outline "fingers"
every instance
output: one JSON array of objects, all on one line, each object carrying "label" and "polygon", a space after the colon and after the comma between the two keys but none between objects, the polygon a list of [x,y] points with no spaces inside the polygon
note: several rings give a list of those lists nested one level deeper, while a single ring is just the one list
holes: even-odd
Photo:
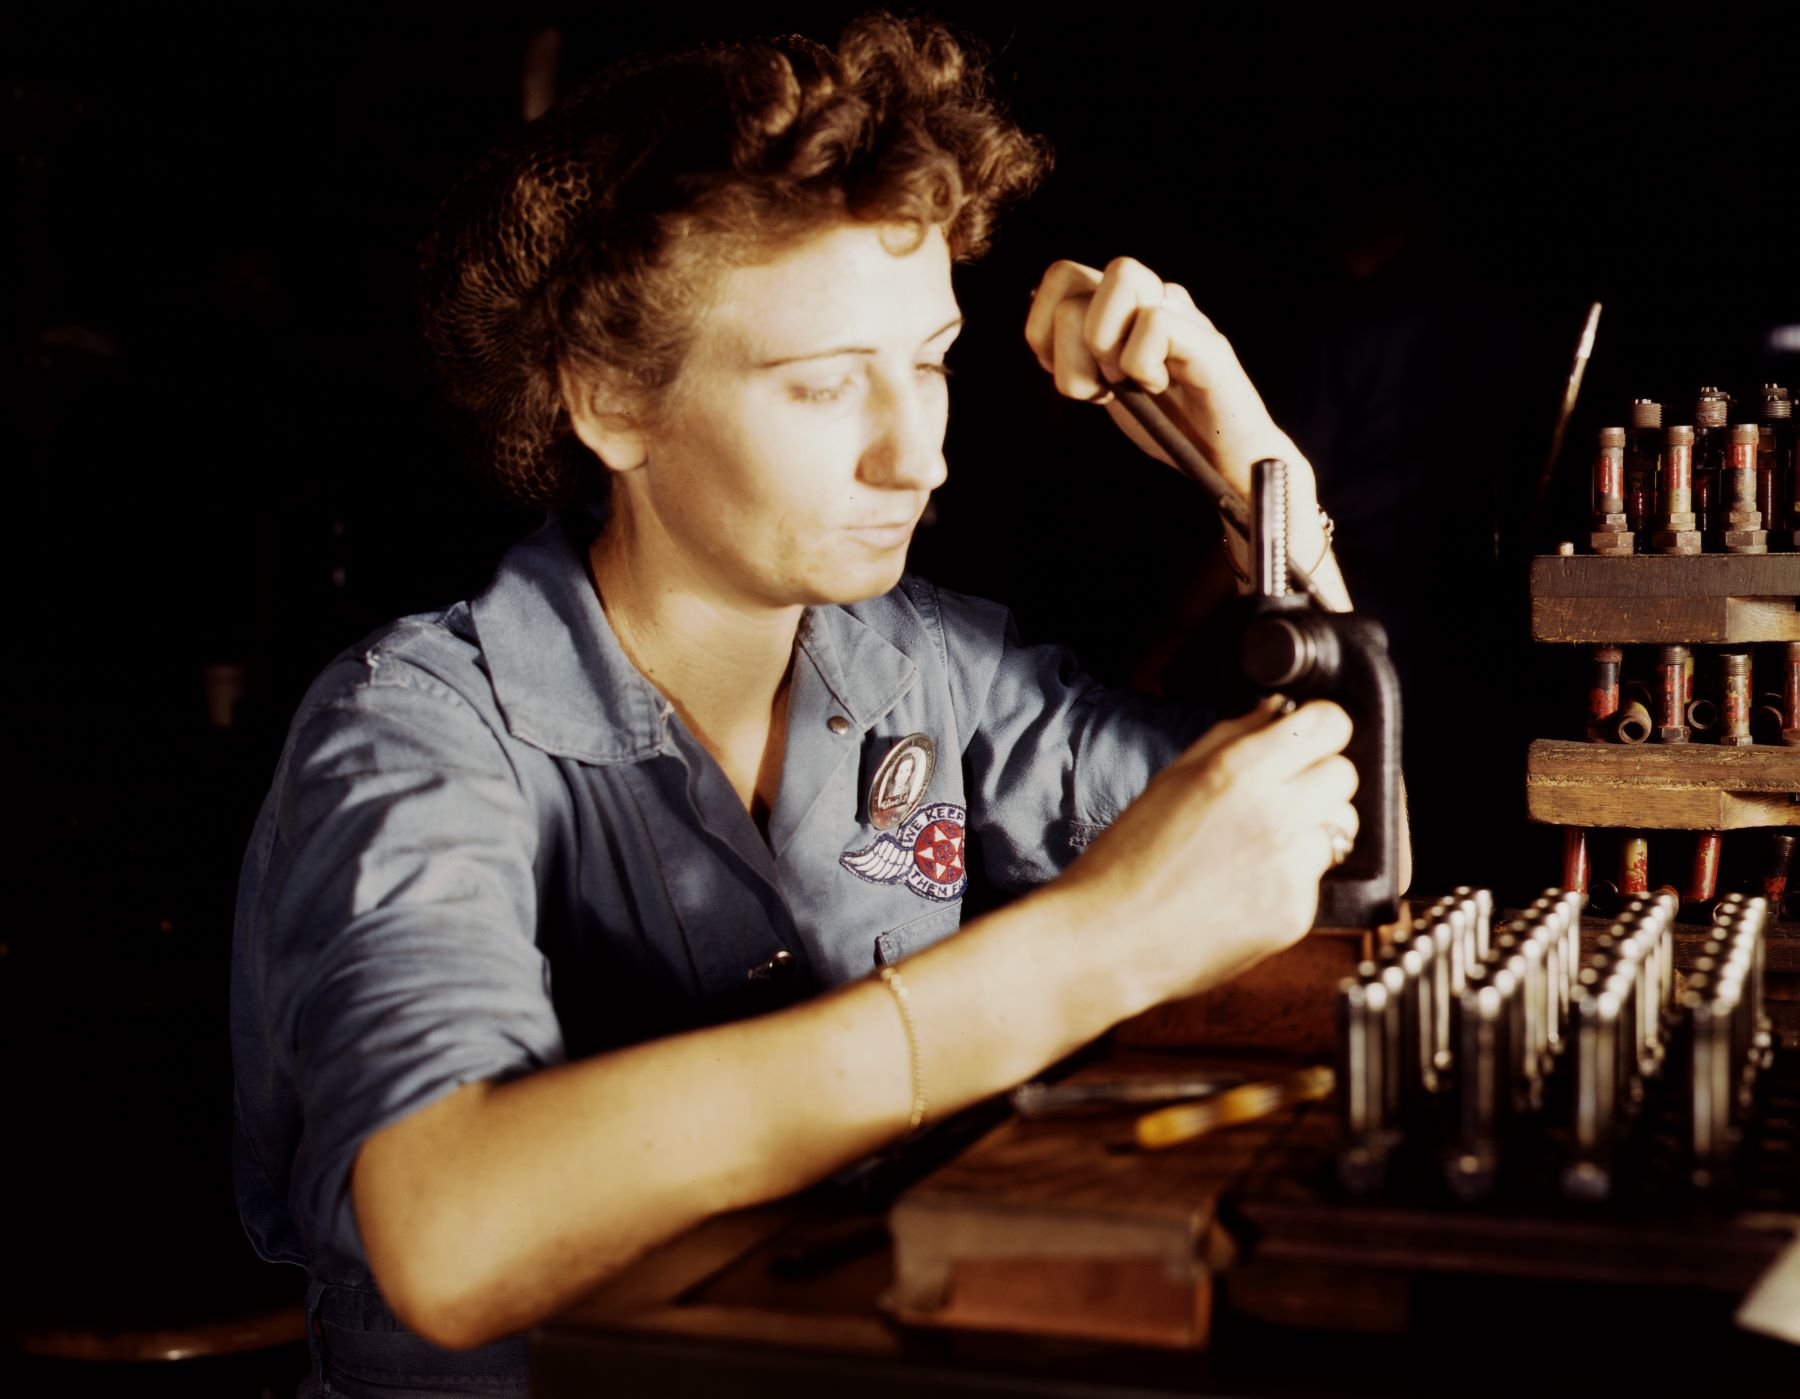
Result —
[{"label": "fingers", "polygon": [[1305,813],[1309,824],[1316,825],[1330,833],[1340,832],[1354,841],[1360,830],[1360,818],[1351,800],[1355,785],[1354,769],[1347,759],[1337,758],[1333,762],[1351,770],[1347,791],[1342,778],[1335,775],[1309,779],[1303,792],[1295,797],[1296,810]]},{"label": "fingers", "polygon": [[1186,356],[1197,357],[1207,346],[1207,336],[1224,343],[1184,288],[1164,283],[1152,270],[1132,258],[1118,258],[1103,272],[1069,260],[1052,264],[1036,289],[1026,323],[1026,339],[1042,366],[1053,374],[1060,393],[1085,401],[1106,401],[1108,383],[1128,377],[1157,393],[1167,388],[1170,376],[1155,347],[1166,350],[1179,340]]},{"label": "fingers", "polygon": [[1351,802],[1359,784],[1359,776],[1353,763],[1341,754],[1334,754],[1320,760],[1297,775],[1291,783],[1296,804],[1306,804],[1321,810],[1334,810]]},{"label": "fingers", "polygon": [[1118,354],[1119,372],[1112,377],[1129,377],[1153,392],[1165,392],[1173,379],[1219,399],[1218,410],[1230,413],[1245,413],[1251,404],[1236,402],[1247,393],[1257,408],[1262,407],[1230,343],[1182,292],[1183,305],[1171,303],[1141,310],[1133,320]]},{"label": "fingers", "polygon": [[1305,841],[1305,848],[1314,853],[1314,858],[1310,861],[1321,879],[1347,859],[1354,842],[1352,837],[1350,845],[1343,844],[1349,832],[1340,833],[1333,823],[1318,823],[1311,828],[1311,835]]},{"label": "fingers", "polygon": [[1127,379],[1162,397],[1162,408],[1199,452],[1241,493],[1248,493],[1250,464],[1261,457],[1279,457],[1290,463],[1290,541],[1316,546],[1320,534],[1309,503],[1317,496],[1310,469],[1291,440],[1276,427],[1228,340],[1200,310],[1185,287],[1163,281],[1135,259],[1118,258],[1102,271],[1067,259],[1050,265],[1040,282],[1026,320],[1026,341],[1063,396],[1104,405],[1116,424],[1142,451],[1172,466],[1169,457],[1111,392],[1111,385]]},{"label": "fingers", "polygon": [[1346,859],[1360,831],[1360,817],[1351,800],[1358,786],[1358,775],[1352,763],[1341,755],[1331,755],[1310,766],[1286,787],[1290,829],[1296,842],[1306,842],[1316,854],[1317,867],[1321,874]]},{"label": "fingers", "polygon": [[1245,735],[1263,729],[1279,717],[1287,702],[1283,696],[1272,695],[1266,697],[1243,715],[1221,721],[1210,728],[1183,753],[1172,766],[1203,764],[1216,753]]},{"label": "fingers", "polygon": [[[1117,258],[1102,271],[1067,259],[1050,265],[1036,290],[1026,322],[1026,339],[1043,368],[1052,373],[1060,393],[1080,401],[1108,402],[1108,385],[1127,378],[1156,393],[1166,392],[1173,380],[1223,397],[1222,408],[1232,418],[1261,407],[1230,344],[1196,305],[1186,287],[1162,281],[1150,268],[1132,258]],[[1202,450],[1211,445],[1202,434]]]},{"label": "fingers", "polygon": [[1189,314],[1203,323],[1209,328],[1213,328],[1212,322],[1200,310],[1188,290],[1182,284],[1168,282],[1164,284],[1165,291],[1164,304],[1171,309]]},{"label": "fingers", "polygon": [[1118,368],[1111,376],[1115,381],[1128,377],[1153,393],[1164,393],[1170,385],[1170,361],[1181,327],[1177,325],[1179,316],[1158,306],[1142,310],[1132,321],[1129,332],[1115,357]]},{"label": "fingers", "polygon": [[1211,763],[1228,780],[1274,782],[1290,780],[1329,756],[1341,752],[1351,738],[1351,719],[1341,706],[1326,700],[1315,700],[1250,732],[1235,737],[1217,752]]},{"label": "fingers", "polygon": [[[1120,353],[1133,326],[1147,318],[1139,312],[1161,311],[1165,304],[1165,285],[1149,268],[1133,259],[1119,258],[1110,263],[1101,282],[1087,303],[1081,341],[1107,382],[1115,382],[1127,376]],[[1146,388],[1159,393],[1168,383],[1160,361],[1150,367],[1150,377],[1131,376]]]},{"label": "fingers", "polygon": [[1025,339],[1045,371],[1053,371],[1055,367],[1055,324],[1060,306],[1071,297],[1084,297],[1092,294],[1100,285],[1103,276],[1098,270],[1072,261],[1064,260],[1051,264],[1033,294],[1032,306],[1026,320]]},{"label": "fingers", "polygon": [[1084,340],[1086,298],[1074,297],[1065,300],[1058,306],[1053,323],[1053,377],[1058,391],[1068,397],[1084,401],[1101,401],[1109,392],[1101,380],[1098,364]]}]

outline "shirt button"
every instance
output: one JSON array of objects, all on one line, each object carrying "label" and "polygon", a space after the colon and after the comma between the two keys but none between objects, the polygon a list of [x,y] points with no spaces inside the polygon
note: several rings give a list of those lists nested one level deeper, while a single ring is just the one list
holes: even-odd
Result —
[{"label": "shirt button", "polygon": [[782,980],[792,971],[795,961],[792,953],[784,949],[775,953],[767,962],[751,968],[748,973],[748,979],[752,981]]},{"label": "shirt button", "polygon": [[848,719],[841,715],[832,715],[827,721],[827,726],[834,735],[844,735],[849,729],[850,725]]}]

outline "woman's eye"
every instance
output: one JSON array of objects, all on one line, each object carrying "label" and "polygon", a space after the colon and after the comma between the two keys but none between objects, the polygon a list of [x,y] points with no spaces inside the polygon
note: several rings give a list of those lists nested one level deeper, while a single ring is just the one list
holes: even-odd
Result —
[{"label": "woman's eye", "polygon": [[824,404],[833,402],[841,398],[849,389],[852,381],[847,378],[834,384],[828,385],[794,385],[791,390],[792,397],[798,402],[814,404]]},{"label": "woman's eye", "polygon": [[[822,405],[834,403],[844,398],[857,382],[853,375],[829,384],[797,384],[790,386],[790,397],[798,403]],[[922,362],[915,365],[915,372],[924,379],[946,381],[952,372],[949,366],[941,362]]]}]

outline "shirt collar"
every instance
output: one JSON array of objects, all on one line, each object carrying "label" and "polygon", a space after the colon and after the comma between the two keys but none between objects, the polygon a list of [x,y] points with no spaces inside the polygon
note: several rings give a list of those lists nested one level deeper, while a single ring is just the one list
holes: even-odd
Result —
[{"label": "shirt collar", "polygon": [[[633,762],[673,749],[669,734],[674,706],[629,662],[612,631],[588,574],[586,553],[593,526],[583,511],[550,518],[542,527],[507,551],[488,587],[471,602],[471,612],[501,712],[511,735],[548,753],[597,764]],[[851,721],[864,731],[880,720],[911,685],[918,671],[913,661],[871,626],[836,605],[809,609],[802,621],[797,644]]]}]

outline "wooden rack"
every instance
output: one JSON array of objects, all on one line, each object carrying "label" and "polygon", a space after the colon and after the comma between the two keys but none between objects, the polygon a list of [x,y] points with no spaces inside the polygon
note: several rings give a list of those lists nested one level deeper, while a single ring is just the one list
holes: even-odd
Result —
[{"label": "wooden rack", "polygon": [[[1560,555],[1535,558],[1530,569],[1532,636],[1537,642],[1594,645],[1744,646],[1800,641],[1800,552],[1759,555]],[[1526,761],[1527,812],[1533,821],[1585,830],[1724,832],[1800,826],[1800,747],[1762,743],[1737,747],[1708,742],[1627,744],[1541,739],[1530,743]],[[1791,1048],[1800,1044],[1800,943],[1791,925],[1770,925],[1768,990],[1780,1040]]]},{"label": "wooden rack", "polygon": [[[1742,645],[1800,640],[1800,552],[1761,555],[1631,556],[1556,555],[1533,559],[1530,574],[1533,639],[1539,642],[1598,645]],[[1718,831],[1800,825],[1800,748],[1764,744],[1737,748],[1708,743],[1623,745],[1542,740],[1531,743],[1527,759],[1527,809],[1532,820],[1565,826]]]}]

